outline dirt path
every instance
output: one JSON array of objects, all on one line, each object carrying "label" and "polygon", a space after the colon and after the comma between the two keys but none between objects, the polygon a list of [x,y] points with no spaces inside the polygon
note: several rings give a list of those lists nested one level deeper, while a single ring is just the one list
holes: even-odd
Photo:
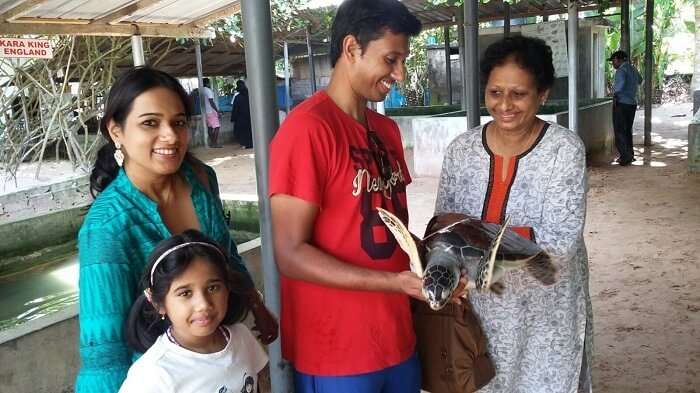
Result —
[{"label": "dirt path", "polygon": [[[687,130],[682,118],[672,117],[691,112],[688,105],[659,108],[655,117],[653,145],[649,150],[637,146],[639,162],[629,167],[614,166],[590,168],[586,241],[589,253],[591,276],[590,288],[593,303],[595,336],[594,384],[596,392],[700,392],[700,293],[698,285],[700,278],[700,174],[689,174],[687,170]],[[641,130],[644,122],[638,117],[636,129]]]},{"label": "dirt path", "polygon": [[[589,251],[591,276],[590,289],[594,310],[595,347],[594,351],[594,391],[609,393],[700,392],[700,175],[687,173],[687,122],[690,116],[690,106],[685,104],[655,108],[653,121],[654,145],[649,151],[638,145],[638,162],[629,167],[610,166],[589,168],[589,185],[586,243]],[[224,149],[202,150],[195,153],[215,167],[222,183],[222,192],[255,195],[254,159],[250,152],[228,147]],[[433,211],[437,178],[415,178],[408,188],[412,230],[421,234]],[[643,128],[643,116],[638,112],[636,127],[637,141]]]}]

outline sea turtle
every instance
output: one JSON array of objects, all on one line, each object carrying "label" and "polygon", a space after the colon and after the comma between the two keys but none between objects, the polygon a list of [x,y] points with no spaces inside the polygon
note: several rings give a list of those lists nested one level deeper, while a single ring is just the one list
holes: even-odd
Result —
[{"label": "sea turtle", "polygon": [[468,289],[489,290],[500,295],[504,288],[500,280],[507,271],[524,267],[532,276],[545,285],[552,285],[555,281],[556,269],[548,254],[535,243],[521,236],[507,228],[508,220],[502,225],[487,223],[475,218],[455,213],[448,213],[435,216],[429,222],[423,240],[411,234],[398,218],[386,210],[378,208],[380,217],[395,237],[400,246],[409,256],[412,270],[423,278],[423,293],[432,309],[439,310],[447,304],[457,286],[462,272],[466,273]]}]

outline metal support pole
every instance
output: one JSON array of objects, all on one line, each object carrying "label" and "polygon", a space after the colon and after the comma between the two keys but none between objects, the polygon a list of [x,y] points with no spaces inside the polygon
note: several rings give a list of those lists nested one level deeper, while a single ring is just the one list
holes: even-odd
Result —
[{"label": "metal support pole", "polygon": [[142,35],[136,34],[131,36],[132,50],[132,54],[134,67],[144,66],[145,64]]},{"label": "metal support pole", "polygon": [[465,72],[466,68],[466,52],[464,40],[465,39],[464,24],[464,13],[463,6],[460,6],[457,15],[457,28],[459,51],[460,70],[461,92],[461,97],[460,102],[462,111],[466,109],[466,76]]},{"label": "metal support pole", "polygon": [[511,19],[511,12],[510,3],[504,1],[504,37],[508,37],[510,35]]},{"label": "metal support pole", "polygon": [[199,39],[195,39],[195,48],[196,64],[198,80],[198,92],[201,123],[203,130],[203,139],[205,147],[210,147],[208,130],[206,118],[206,111],[203,78],[202,56],[201,51],[201,45]]},{"label": "metal support pole", "polygon": [[450,50],[451,52],[450,43],[450,33],[449,35],[450,26],[444,26],[444,46],[446,79],[446,83],[448,102],[449,106],[453,104],[452,83],[451,61]]},{"label": "metal support pole", "polygon": [[306,38],[307,46],[308,60],[310,72],[310,78],[312,94],[317,91],[316,79],[315,74],[314,55],[313,50],[311,43],[311,39],[310,28],[311,27],[307,26],[306,31]]},{"label": "metal support pole", "polygon": [[479,56],[478,45],[478,4],[479,0],[465,0],[464,7],[465,41],[466,68],[465,73],[466,77],[466,97],[465,97],[467,124],[469,128],[477,127],[480,123],[480,104],[479,81],[479,69],[478,60]]},{"label": "metal support pole", "polygon": [[578,133],[578,42],[578,9],[576,0],[569,0],[568,11],[568,58],[569,62],[568,73],[568,128]]},{"label": "metal support pole", "polygon": [[653,81],[653,72],[654,68],[653,57],[653,27],[654,5],[654,0],[646,0],[645,53],[644,82],[644,111],[645,115],[644,126],[644,146],[651,146],[651,129],[652,107]]},{"label": "metal support pole", "polygon": [[284,65],[285,87],[285,94],[286,112],[289,113],[291,105],[290,84],[290,70],[288,50],[288,44],[286,40],[283,45],[284,51]]},{"label": "metal support pole", "polygon": [[[280,316],[280,284],[272,244],[271,212],[268,193],[269,163],[269,144],[279,125],[276,101],[274,61],[270,5],[269,1],[251,0],[241,0],[244,37],[251,37],[246,40],[245,53],[251,109],[251,116],[254,138],[254,147],[259,208],[259,214],[265,299],[266,306],[276,315]],[[291,365],[281,358],[281,338],[277,340],[268,346],[272,393],[286,393],[293,392]]]},{"label": "metal support pole", "polygon": [[629,0],[621,0],[621,30],[620,47],[628,56],[631,61],[630,42],[630,14],[629,16],[630,7]]}]

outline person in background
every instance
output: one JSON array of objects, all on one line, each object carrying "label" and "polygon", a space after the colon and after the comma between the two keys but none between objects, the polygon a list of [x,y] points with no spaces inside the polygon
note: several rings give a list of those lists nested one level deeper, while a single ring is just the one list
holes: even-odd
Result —
[{"label": "person in background", "polygon": [[504,291],[500,296],[492,292],[470,291],[469,299],[487,337],[489,353],[497,370],[494,379],[481,389],[480,393],[524,392],[531,393],[575,393],[591,391],[592,311],[590,302],[588,261],[583,235],[586,212],[586,179],[585,146],[575,132],[537,117],[540,106],[544,103],[554,82],[552,51],[541,39],[513,35],[490,45],[485,51],[480,67],[486,107],[493,121],[466,131],[451,142],[445,154],[438,190],[435,213],[460,213],[501,225],[509,217],[513,230],[536,243],[549,253],[558,269],[557,283],[545,287],[524,270],[511,271],[503,277]]},{"label": "person in background", "polygon": [[218,182],[214,170],[195,158],[187,150],[190,134],[187,124],[191,115],[188,95],[177,80],[168,74],[148,67],[131,69],[119,77],[110,90],[99,129],[107,142],[98,152],[96,162],[90,176],[90,190],[95,198],[83,222],[78,235],[80,310],[79,316],[81,368],[78,374],[75,391],[79,393],[114,393],[119,389],[132,362],[140,355],[127,347],[123,324],[138,293],[138,283],[150,253],[158,242],[190,229],[197,229],[224,247],[233,269],[244,275],[247,296],[261,341],[266,344],[277,338],[277,321],[264,305],[230,235],[219,194]]},{"label": "person in background", "polygon": [[238,80],[236,83],[236,93],[233,103],[231,115],[231,121],[233,122],[234,130],[234,134],[242,146],[246,149],[253,148],[251,119],[250,114],[250,106],[247,86],[243,80]]},{"label": "person in background", "polygon": [[636,68],[629,62],[626,52],[619,50],[611,55],[609,59],[616,71],[615,73],[613,89],[613,123],[615,138],[615,144],[619,154],[617,161],[621,166],[628,166],[635,160],[633,146],[633,125],[637,107],[637,98],[638,86],[642,81],[642,77]]},{"label": "person in background", "polygon": [[238,135],[236,135],[235,130],[235,126],[232,115],[233,107],[233,105],[238,94],[239,94],[235,87],[233,89],[233,96],[232,96],[230,104],[232,109],[231,110],[231,116],[230,120],[232,124],[233,135],[235,139],[238,143],[239,139]]},{"label": "person in background", "polygon": [[221,148],[222,146],[218,141],[220,126],[220,119],[221,113],[218,108],[218,106],[215,102],[214,94],[210,87],[210,82],[209,78],[203,78],[203,94],[205,101],[205,113],[207,125],[207,130],[209,138],[209,147],[216,148]]}]

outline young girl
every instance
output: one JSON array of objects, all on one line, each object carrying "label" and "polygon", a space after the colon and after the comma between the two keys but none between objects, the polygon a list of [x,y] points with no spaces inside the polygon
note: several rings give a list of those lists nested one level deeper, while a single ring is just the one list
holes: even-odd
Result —
[{"label": "young girl", "polygon": [[216,244],[198,231],[189,230],[161,242],[152,253],[142,279],[143,294],[139,296],[132,307],[126,323],[127,342],[135,350],[145,354],[130,367],[126,380],[120,388],[120,393],[183,392],[207,392],[230,393],[245,391],[257,391],[257,376],[267,363],[267,356],[248,328],[240,323],[250,309],[240,274],[233,270],[225,252]]}]

